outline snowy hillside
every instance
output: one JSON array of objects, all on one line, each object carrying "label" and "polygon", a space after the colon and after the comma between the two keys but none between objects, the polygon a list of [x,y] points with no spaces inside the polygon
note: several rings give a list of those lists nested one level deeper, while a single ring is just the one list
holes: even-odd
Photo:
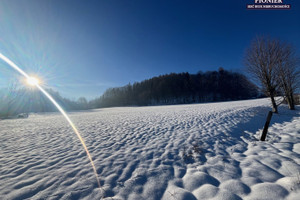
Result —
[{"label": "snowy hillside", "polygon": [[108,199],[162,199],[166,200],[221,199],[297,199],[300,195],[300,117],[299,106],[297,111],[289,111],[283,106],[279,114],[273,116],[266,143],[258,140],[270,107],[267,99],[220,103],[168,106],[117,108],[101,109],[88,112],[78,112],[70,114],[71,119],[75,122],[86,143],[95,163],[102,187],[100,191],[88,159],[77,137],[62,116],[58,113],[32,115],[26,119],[4,120],[0,122],[0,199],[99,199],[103,196]]}]

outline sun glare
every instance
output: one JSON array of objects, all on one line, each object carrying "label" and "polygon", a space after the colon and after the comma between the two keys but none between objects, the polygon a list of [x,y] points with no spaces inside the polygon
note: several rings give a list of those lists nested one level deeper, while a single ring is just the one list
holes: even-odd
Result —
[{"label": "sun glare", "polygon": [[98,186],[102,193],[105,191],[101,188],[101,186],[97,171],[92,158],[88,150],[84,141],[76,127],[67,114],[63,109],[47,91],[42,88],[42,86],[40,86],[40,80],[34,77],[29,76],[27,73],[26,73],[14,63],[9,59],[2,54],[0,52],[0,59],[6,62],[6,63],[17,71],[25,77],[26,77],[26,81],[28,85],[33,85],[37,87],[55,106],[61,113],[65,118],[73,129],[75,133],[79,139],[81,143],[84,148],[92,166],[93,170],[97,180]]},{"label": "sun glare", "polygon": [[40,82],[41,81],[37,78],[33,77],[28,77],[26,81],[28,85],[33,86],[38,85]]}]

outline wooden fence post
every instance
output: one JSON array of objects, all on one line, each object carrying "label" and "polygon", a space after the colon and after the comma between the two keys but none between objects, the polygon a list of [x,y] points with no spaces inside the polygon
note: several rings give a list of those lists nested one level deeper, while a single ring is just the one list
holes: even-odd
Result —
[{"label": "wooden fence post", "polygon": [[272,116],[273,112],[271,111],[269,111],[266,122],[264,126],[264,127],[261,138],[260,140],[262,141],[266,141],[265,140],[267,133],[268,129]]}]

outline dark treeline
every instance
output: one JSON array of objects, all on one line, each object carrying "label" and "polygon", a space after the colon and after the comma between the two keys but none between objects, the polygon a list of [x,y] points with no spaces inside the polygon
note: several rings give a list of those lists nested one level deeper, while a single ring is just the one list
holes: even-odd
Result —
[{"label": "dark treeline", "polygon": [[227,71],[220,67],[219,71],[200,72],[196,74],[182,73],[178,74],[174,73],[163,75],[139,82],[121,87],[107,89],[102,96],[89,102],[89,105],[94,108],[118,106],[130,106],[135,105],[139,106],[152,105],[181,104],[190,103],[211,102],[220,101],[239,100],[253,98],[258,96],[258,87],[252,83],[243,74]]},{"label": "dark treeline", "polygon": [[[96,108],[119,106],[135,106],[158,105],[179,104],[237,100],[253,98],[258,96],[258,87],[252,83],[242,74],[228,71],[221,68],[218,71],[200,72],[196,74],[182,73],[178,74],[174,73],[163,75],[139,82],[121,87],[107,89],[101,97],[88,101],[83,96],[76,101],[64,98],[57,92],[50,89],[46,89],[54,99],[67,111],[74,110],[82,110]],[[18,115],[20,113],[45,112],[52,112],[57,110],[53,104],[37,89],[18,88],[13,85],[9,88],[0,92],[0,118],[5,118]]]},{"label": "dark treeline", "polygon": [[[8,88],[0,91],[0,118],[6,118],[10,117],[15,116],[21,113],[44,112],[53,112],[58,110],[55,107],[39,90],[35,89],[21,88],[17,88],[14,84]],[[51,96],[66,110],[79,110],[88,109],[88,103],[86,99],[82,97],[75,101],[70,100],[66,98],[61,97],[59,93],[54,91],[50,89],[46,89]]]}]

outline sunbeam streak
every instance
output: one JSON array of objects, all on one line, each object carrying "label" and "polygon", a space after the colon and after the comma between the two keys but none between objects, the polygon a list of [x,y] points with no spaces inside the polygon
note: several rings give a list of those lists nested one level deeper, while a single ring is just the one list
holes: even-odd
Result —
[{"label": "sunbeam streak", "polygon": [[65,118],[73,129],[80,141],[86,152],[91,164],[98,183],[99,189],[101,189],[101,187],[97,172],[97,171],[92,158],[88,150],[84,141],[76,127],[69,117],[59,104],[55,101],[51,95],[39,85],[39,81],[32,81],[34,80],[33,77],[31,77],[4,55],[0,53],[0,58],[17,71],[21,74],[26,77],[27,80],[33,80],[29,82],[31,83],[31,84],[36,86],[48,99],[52,102]]}]

